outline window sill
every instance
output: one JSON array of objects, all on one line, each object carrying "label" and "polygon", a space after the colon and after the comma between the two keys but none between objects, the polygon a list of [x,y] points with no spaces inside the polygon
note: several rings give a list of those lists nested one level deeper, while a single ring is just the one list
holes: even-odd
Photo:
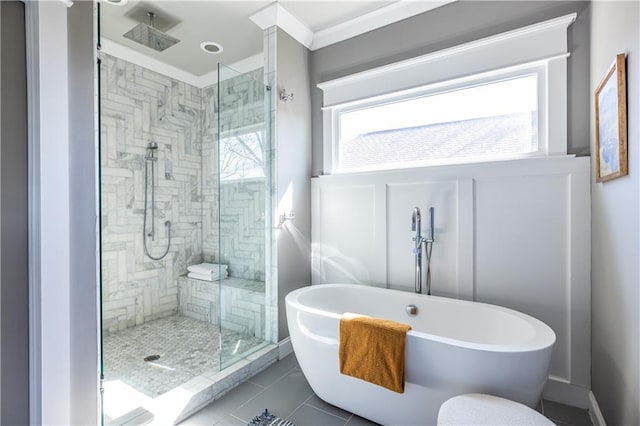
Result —
[{"label": "window sill", "polygon": [[343,178],[348,179],[352,177],[360,179],[375,178],[387,176],[411,176],[432,177],[436,179],[461,178],[467,177],[472,178],[477,175],[490,173],[507,174],[518,174],[522,171],[526,174],[545,174],[552,170],[556,170],[564,164],[572,164],[577,161],[589,161],[589,157],[580,157],[570,154],[539,157],[515,158],[477,162],[451,163],[435,165],[425,165],[411,168],[355,171],[320,175],[315,178],[324,179],[338,179]]}]

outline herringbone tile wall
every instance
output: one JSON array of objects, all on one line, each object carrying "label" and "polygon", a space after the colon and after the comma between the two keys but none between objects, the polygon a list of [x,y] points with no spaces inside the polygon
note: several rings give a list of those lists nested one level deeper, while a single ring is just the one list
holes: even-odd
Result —
[{"label": "herringbone tile wall", "polygon": [[[201,89],[103,53],[101,57],[101,127],[102,145],[101,162],[103,286],[103,329],[109,333],[176,313],[178,308],[178,276],[186,274],[186,265],[219,259],[228,264],[230,276],[261,281],[265,280],[265,183],[259,179],[222,183],[222,210],[218,210],[217,157],[217,116],[221,116],[222,130],[256,128],[264,119],[263,86],[252,82],[262,80],[262,69],[222,82],[222,108],[218,104],[218,85]],[[171,221],[171,247],[167,256],[159,261],[153,261],[144,255],[143,232],[145,152],[148,142],[158,143],[158,160],[155,165],[156,189],[156,239],[148,245],[154,257],[162,254],[169,240],[163,222]],[[219,241],[218,219],[221,223],[222,237]]]},{"label": "herringbone tile wall", "polygon": [[221,82],[220,105],[218,103],[218,85],[203,89],[203,180],[203,254],[206,259],[218,259],[223,263],[229,264],[229,274],[234,277],[261,281],[265,280],[265,196],[267,187],[264,179],[249,179],[230,181],[222,181],[220,191],[217,186],[218,180],[217,141],[218,119],[222,138],[263,129],[266,108],[262,68]]},{"label": "herringbone tile wall", "polygon": [[[185,272],[188,264],[200,262],[202,258],[202,103],[200,89],[108,55],[102,55],[101,72],[102,158],[102,239],[103,261],[103,328],[109,333],[177,312],[177,277]],[[161,255],[168,242],[168,235],[163,225],[166,220],[171,220],[171,247],[168,255],[160,261],[153,261],[144,255],[143,242],[144,181],[146,147],[149,142],[157,142],[159,159],[156,163],[156,239],[148,245],[153,256]]]}]

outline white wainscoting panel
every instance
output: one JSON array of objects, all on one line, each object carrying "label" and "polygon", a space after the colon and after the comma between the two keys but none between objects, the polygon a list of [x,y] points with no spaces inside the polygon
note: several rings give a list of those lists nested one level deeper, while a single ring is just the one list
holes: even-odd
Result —
[{"label": "white wainscoting panel", "polygon": [[[438,294],[458,296],[458,288],[456,268],[458,226],[457,213],[458,197],[456,181],[442,181],[440,182],[396,184],[387,186],[387,233],[388,249],[387,264],[389,288],[414,291],[415,275],[414,271],[415,259],[413,253],[414,243],[411,238],[416,234],[411,229],[413,207],[420,207],[422,220],[422,235],[426,237],[429,226],[429,208],[434,206],[435,232],[437,243],[432,252],[432,282],[438,282]],[[426,257],[423,250],[423,269],[426,269]],[[423,278],[423,291],[426,291],[426,279]]]},{"label": "white wainscoting panel", "polygon": [[381,262],[384,258],[380,253],[380,247],[386,245],[384,233],[376,228],[376,215],[384,214],[384,203],[381,207],[376,201],[376,187],[371,184],[320,188],[317,195],[319,210],[315,227],[317,233],[313,247],[314,270],[318,267],[317,273],[319,282],[354,283],[363,283],[382,286],[386,284],[384,269],[381,269]]},{"label": "white wainscoting panel", "polygon": [[541,319],[554,329],[557,339],[552,358],[551,374],[565,378],[570,375],[567,354],[570,334],[567,329],[570,305],[566,282],[569,223],[568,210],[570,195],[567,174],[561,175],[519,176],[508,179],[477,179],[476,184],[476,277],[475,287],[476,300],[509,307]]},{"label": "white wainscoting panel", "polygon": [[435,241],[432,260],[432,294],[492,303],[522,311],[540,319],[553,328],[557,336],[550,369],[549,391],[557,401],[567,394],[566,404],[583,405],[569,395],[585,395],[590,383],[590,226],[589,157],[562,157],[461,165],[394,171],[323,176],[312,180],[313,283],[349,282],[412,291],[414,287],[414,262],[411,223],[412,210],[416,205],[422,210],[422,235],[428,232],[428,209],[435,206]]}]

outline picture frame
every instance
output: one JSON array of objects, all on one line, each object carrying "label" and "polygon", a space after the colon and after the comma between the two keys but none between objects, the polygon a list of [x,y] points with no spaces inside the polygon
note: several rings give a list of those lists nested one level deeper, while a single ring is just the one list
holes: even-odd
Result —
[{"label": "picture frame", "polygon": [[605,182],[628,174],[627,149],[627,114],[626,91],[626,55],[622,53],[617,55],[604,78],[595,90],[595,154],[596,182]]}]

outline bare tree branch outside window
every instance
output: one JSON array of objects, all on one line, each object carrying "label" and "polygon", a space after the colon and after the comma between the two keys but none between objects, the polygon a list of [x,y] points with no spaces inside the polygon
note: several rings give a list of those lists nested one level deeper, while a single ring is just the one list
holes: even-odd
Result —
[{"label": "bare tree branch outside window", "polygon": [[264,135],[263,131],[259,130],[229,136],[221,138],[219,143],[220,169],[220,180],[233,180],[266,177],[266,169]]}]

